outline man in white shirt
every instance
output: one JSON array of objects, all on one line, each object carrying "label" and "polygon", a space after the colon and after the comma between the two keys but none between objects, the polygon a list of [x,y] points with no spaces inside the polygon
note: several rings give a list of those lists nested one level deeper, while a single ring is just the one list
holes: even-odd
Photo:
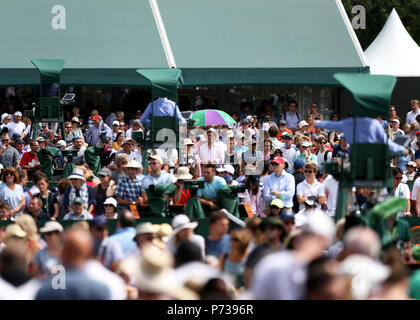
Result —
[{"label": "man in white shirt", "polygon": [[320,209],[320,208],[325,209],[325,194],[324,185],[318,181],[317,181],[315,177],[318,171],[318,166],[312,163],[310,163],[305,165],[304,172],[306,179],[297,185],[296,193],[298,202],[300,205],[299,209],[301,210],[304,209],[304,203],[309,197],[313,196],[318,199],[318,204],[317,208]]},{"label": "man in white shirt", "polygon": [[402,198],[407,200],[407,207],[405,211],[406,212],[399,212],[398,215],[400,217],[407,216],[411,217],[410,208],[410,192],[409,188],[407,184],[401,182],[403,178],[403,173],[401,169],[397,167],[396,167],[392,169],[394,170],[393,171],[394,195],[395,197]]},{"label": "man in white shirt", "polygon": [[224,160],[224,151],[220,144],[216,143],[218,139],[217,131],[212,128],[207,133],[207,144],[203,144],[199,149],[199,155],[202,164],[209,164],[207,163],[216,164],[223,164]]},{"label": "man in white shirt", "polygon": [[419,114],[420,116],[420,105],[419,100],[414,99],[410,101],[412,109],[412,111],[408,112],[406,116],[406,124],[411,124],[416,123],[418,124],[417,120],[416,122],[416,118]]},{"label": "man in white shirt", "polygon": [[21,121],[22,115],[23,114],[19,111],[16,111],[14,114],[13,121],[11,122],[7,125],[9,132],[8,131],[10,139],[14,139],[13,136],[15,135],[19,135],[19,137],[23,139],[24,137],[23,133],[26,128],[26,125]]},{"label": "man in white shirt", "polygon": [[128,129],[125,134],[126,138],[131,139],[132,137],[132,132],[143,132],[142,128],[141,130],[141,125],[140,120],[136,119],[134,119],[132,123],[132,128]]},{"label": "man in white shirt", "polygon": [[337,180],[331,175],[328,175],[323,182],[327,204],[327,211],[328,215],[332,217],[335,216],[337,200],[338,190],[339,184]]},{"label": "man in white shirt", "polygon": [[288,166],[287,172],[292,173],[294,172],[293,164],[296,159],[296,158],[299,153],[298,149],[293,145],[293,137],[292,133],[284,132],[281,136],[284,143],[285,144],[283,148],[281,148],[282,152],[283,152],[283,156],[287,161],[289,164],[289,168]]}]

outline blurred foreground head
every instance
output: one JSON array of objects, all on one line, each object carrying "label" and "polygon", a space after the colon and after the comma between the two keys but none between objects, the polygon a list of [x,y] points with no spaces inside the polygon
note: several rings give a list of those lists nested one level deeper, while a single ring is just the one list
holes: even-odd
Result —
[{"label": "blurred foreground head", "polygon": [[64,243],[62,253],[62,262],[66,267],[75,268],[80,268],[91,256],[93,248],[93,241],[90,233],[86,230],[79,228],[69,228],[66,232],[64,238]]}]

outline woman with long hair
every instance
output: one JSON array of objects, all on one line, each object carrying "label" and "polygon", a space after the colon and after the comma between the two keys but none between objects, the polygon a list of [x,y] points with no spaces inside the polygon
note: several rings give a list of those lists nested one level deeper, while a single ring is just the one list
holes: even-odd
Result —
[{"label": "woman with long hair", "polygon": [[72,127],[72,123],[70,122],[65,122],[64,125],[64,132],[63,139],[69,147],[70,143],[71,145],[73,140]]},{"label": "woman with long hair", "polygon": [[24,192],[22,186],[18,184],[19,182],[19,178],[18,171],[12,167],[8,167],[3,171],[2,179],[3,183],[0,184],[0,200],[1,202],[9,204],[11,209],[9,214],[14,217],[22,213],[25,207],[25,203]]},{"label": "woman with long hair", "polygon": [[123,150],[122,145],[124,141],[125,137],[125,133],[121,131],[117,133],[115,140],[113,144],[113,149],[118,152],[119,151]]},{"label": "woman with long hair", "polygon": [[48,189],[49,183],[48,177],[44,174],[38,176],[37,181],[34,181],[40,192],[37,197],[39,198],[42,204],[41,211],[42,212],[46,213],[51,216],[51,220],[57,220],[59,215],[59,210],[58,201],[55,195]]},{"label": "woman with long hair", "polygon": [[[37,251],[41,248],[41,244],[39,242],[38,229],[35,221],[33,217],[27,214],[21,214],[15,219],[16,224],[20,226],[22,230],[24,230],[26,234],[27,246],[27,251],[26,253],[27,257],[27,261],[32,261]],[[29,265],[29,272],[31,272],[30,267]]]},{"label": "woman with long hair", "polygon": [[243,286],[243,276],[245,265],[246,259],[248,255],[248,246],[250,242],[251,238],[250,233],[247,229],[236,229],[230,232],[231,249],[229,253],[225,253],[221,255],[220,260],[220,269],[230,275],[235,279],[235,285],[238,289]]}]

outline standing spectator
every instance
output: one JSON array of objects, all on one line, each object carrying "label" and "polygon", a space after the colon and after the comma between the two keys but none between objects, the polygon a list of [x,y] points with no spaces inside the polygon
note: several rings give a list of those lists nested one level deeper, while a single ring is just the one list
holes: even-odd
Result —
[{"label": "standing spectator", "polygon": [[305,164],[313,163],[317,165],[318,165],[318,160],[316,156],[312,152],[312,143],[309,141],[304,141],[300,144],[297,144],[297,148],[299,149],[299,153],[296,157],[296,159],[301,159],[305,161],[307,163]]},{"label": "standing spectator", "polygon": [[390,121],[394,119],[398,119],[400,124],[400,126],[403,122],[401,118],[397,115],[396,111],[395,106],[390,106],[390,114],[389,121]]},{"label": "standing spectator", "polygon": [[170,184],[174,183],[174,179],[173,175],[172,175],[167,172],[162,170],[163,160],[161,156],[156,155],[152,155],[148,158],[151,169],[151,172],[145,176],[141,183],[142,185],[142,198],[147,201],[146,189],[151,185],[166,184]]},{"label": "standing spectator", "polygon": [[113,196],[115,192],[116,188],[116,184],[111,178],[112,172],[107,168],[102,168],[97,174],[101,182],[100,184],[96,184],[93,188],[95,194],[96,204],[95,212],[95,216],[101,215],[105,213],[104,203],[107,198]]},{"label": "standing spectator", "polygon": [[1,202],[9,204],[11,209],[10,213],[12,217],[16,217],[22,213],[25,206],[25,201],[23,189],[18,183],[19,176],[17,170],[12,167],[9,167],[4,170],[2,179],[3,183],[0,184],[0,200]]},{"label": "standing spectator", "polygon": [[119,243],[122,249],[125,256],[135,247],[135,243],[133,240],[136,234],[135,223],[134,217],[131,211],[127,210],[128,209],[123,209],[118,217],[117,224],[117,229],[114,234],[109,238],[111,238]]},{"label": "standing spectator", "polygon": [[52,268],[56,266],[61,264],[60,258],[62,251],[62,238],[63,228],[61,224],[55,221],[51,221],[46,223],[43,228],[40,229],[40,232],[46,242],[46,247],[42,249],[37,251],[31,264],[31,274],[35,277],[44,278],[52,274]]},{"label": "standing spectator", "polygon": [[85,203],[83,199],[79,197],[75,197],[71,203],[73,205],[71,206],[72,210],[64,216],[64,220],[89,220],[93,219],[93,217],[89,212],[85,210]]},{"label": "standing spectator", "polygon": [[310,197],[313,196],[317,198],[318,206],[318,210],[321,206],[324,210],[326,209],[325,200],[325,192],[323,184],[317,181],[315,177],[318,171],[318,167],[314,164],[306,164],[304,168],[304,172],[306,179],[297,185],[296,190],[297,200],[300,205],[299,209],[303,209],[304,207],[303,203]]},{"label": "standing spectator", "polygon": [[144,200],[142,196],[142,181],[138,178],[136,176],[140,168],[140,164],[136,161],[131,160],[125,165],[125,169],[127,174],[123,176],[118,180],[117,185],[115,192],[115,196],[117,201],[119,205],[125,207],[123,208],[128,208],[129,205],[139,205],[143,204]]},{"label": "standing spectator", "polygon": [[211,128],[211,129],[207,131],[207,144],[203,144],[199,149],[199,155],[202,164],[212,163],[213,164],[223,164],[224,158],[224,153],[225,153],[223,149],[219,143],[217,143],[218,139],[218,135],[215,129]]},{"label": "standing spectator", "polygon": [[73,163],[78,164],[85,162],[84,155],[86,148],[84,145],[82,137],[75,137],[74,139],[73,137],[73,142],[71,146],[67,147],[66,150],[74,150],[78,151],[77,156],[73,158]]},{"label": "standing spectator", "polygon": [[280,120],[278,124],[279,124],[278,128],[279,132],[277,136],[277,138],[280,142],[284,142],[283,139],[283,134],[288,133],[292,134],[293,137],[293,131],[287,128],[287,124],[285,120]]},{"label": "standing spectator", "polygon": [[318,168],[319,166],[321,173],[323,170],[323,164],[326,162],[331,162],[332,156],[332,152],[326,147],[327,141],[328,140],[324,137],[322,137],[318,139],[319,150],[315,153],[317,157],[318,164]]},{"label": "standing spectator", "polygon": [[293,135],[290,133],[283,133],[282,135],[282,139],[284,142],[284,147],[281,149],[283,153],[283,157],[286,159],[289,164],[289,166],[287,170],[289,173],[293,173],[294,169],[294,162],[296,159],[299,153],[297,148],[293,145]]},{"label": "standing spectator", "polygon": [[323,116],[318,110],[318,103],[315,102],[311,104],[309,108],[309,112],[308,115],[312,115],[315,120],[323,120]]},{"label": "standing spectator", "polygon": [[337,200],[339,183],[338,182],[332,175],[328,175],[325,179],[323,183],[324,185],[325,192],[327,207],[327,211],[328,215],[332,217],[335,216]]},{"label": "standing spectator", "polygon": [[417,123],[416,118],[419,114],[420,116],[420,104],[418,100],[414,99],[410,101],[412,111],[408,112],[406,116],[406,124],[410,124],[416,123],[418,126],[418,121]]},{"label": "standing spectator", "polygon": [[13,121],[11,122],[7,125],[8,129],[9,136],[13,138],[15,135],[22,139],[25,138],[24,133],[26,126],[21,120],[22,118],[22,114],[20,111],[16,111],[13,117]]},{"label": "standing spectator", "polygon": [[[194,150],[194,144],[192,140],[188,138],[186,138],[183,143],[184,146],[186,146],[186,150],[183,154],[183,163],[189,168],[197,168],[198,172],[198,176],[201,176],[201,161],[199,156]],[[232,147],[232,152],[233,150],[233,145]]]},{"label": "standing spectator", "polygon": [[91,214],[96,204],[94,192],[92,187],[86,184],[86,180],[84,176],[83,170],[77,168],[73,170],[70,176],[66,177],[72,182],[72,186],[67,188],[64,194],[63,203],[64,207],[69,211],[71,210],[70,206],[75,198],[82,198],[83,204],[87,206],[87,211]]},{"label": "standing spectator", "polygon": [[[150,118],[153,117],[167,116],[171,117],[176,116],[180,123],[185,123],[185,119],[183,118],[178,106],[176,103],[166,98],[159,98],[150,103],[149,103],[140,119],[140,122],[147,126],[151,125],[150,124]],[[153,102],[153,115],[152,113],[152,104]]]},{"label": "standing spectator", "polygon": [[389,139],[394,140],[395,137],[401,135],[405,135],[404,131],[400,129],[399,128],[400,124],[399,120],[395,118],[395,119],[390,120],[390,127],[388,130]]},{"label": "standing spectator", "polygon": [[17,138],[14,142],[13,147],[18,151],[19,157],[19,161],[21,160],[25,152],[25,143],[21,138]]},{"label": "standing spectator", "polygon": [[141,124],[139,119],[134,119],[132,122],[132,128],[128,129],[126,132],[126,137],[128,138],[132,138],[132,133],[135,132],[142,132],[143,134],[143,131],[141,127]]},{"label": "standing spectator", "polygon": [[290,101],[288,110],[283,116],[283,120],[285,120],[287,124],[287,128],[293,131],[297,129],[298,128],[298,124],[302,119],[302,115],[300,114],[296,111],[297,107],[297,102],[295,101]]},{"label": "standing spectator", "polygon": [[415,161],[410,161],[406,164],[405,169],[406,169],[405,172],[403,170],[400,166],[398,166],[404,173],[403,177],[403,181],[405,177],[405,181],[413,181],[415,180],[415,176],[417,172],[417,165]]},{"label": "standing spectator", "polygon": [[[293,176],[295,181],[295,185],[297,188],[297,185],[304,181],[306,178],[304,173],[304,169],[305,163],[302,159],[296,159],[293,164],[294,165],[294,169]],[[296,193],[296,189],[295,188],[295,193],[293,197],[293,212],[295,212],[295,213],[299,211],[299,203],[297,199]]]},{"label": "standing spectator", "polygon": [[410,199],[410,191],[408,186],[406,183],[402,183],[403,176],[403,172],[400,168],[396,167],[397,168],[393,168],[393,177],[394,195],[395,197],[405,199],[407,200],[407,206],[405,212],[400,212],[398,215],[399,217],[404,216],[410,216],[411,218],[410,207],[411,206]]},{"label": "standing spectator", "polygon": [[111,137],[112,141],[115,141],[117,137],[117,134],[122,131],[119,130],[119,121],[115,120],[114,122],[113,120],[112,127],[112,135]]},{"label": "standing spectator", "polygon": [[229,227],[229,220],[226,215],[223,211],[213,211],[210,216],[209,221],[209,234],[205,241],[206,247],[205,251],[207,256],[213,256],[219,259],[222,254],[230,251],[230,237],[228,233]]},{"label": "standing spectator", "polygon": [[29,169],[40,168],[40,163],[37,157],[37,152],[39,149],[39,145],[38,141],[34,140],[30,140],[30,151],[24,153],[20,161],[20,166],[24,169]]},{"label": "standing spectator", "polygon": [[96,146],[100,139],[102,135],[104,135],[110,138],[111,138],[112,134],[112,132],[108,125],[102,122],[101,124],[101,117],[98,115],[96,115],[92,117],[93,125],[91,126],[86,134],[86,142],[90,145]]},{"label": "standing spectator", "polygon": [[76,138],[81,138],[84,140],[83,134],[81,129],[80,126],[82,124],[78,117],[73,117],[71,121],[72,128],[71,129],[72,140],[74,140]]},{"label": "standing spectator", "polygon": [[111,298],[111,292],[105,284],[98,282],[87,275],[83,269],[90,257],[93,251],[93,241],[91,236],[88,231],[78,228],[72,228],[65,233],[64,242],[61,256],[61,260],[66,270],[66,290],[56,290],[51,285],[51,279],[47,279],[41,286],[36,296],[36,300],[107,300]]},{"label": "standing spectator", "polygon": [[351,148],[350,147],[346,140],[346,139],[343,134],[340,138],[339,143],[338,145],[334,145],[333,150],[332,157],[335,158],[344,158],[348,160],[350,157]]},{"label": "standing spectator", "polygon": [[207,209],[214,210],[218,209],[218,199],[217,201],[218,192],[222,186],[226,185],[226,181],[223,178],[216,176],[216,170],[214,165],[206,164],[204,170],[204,176],[197,179],[199,181],[205,181],[204,188],[197,191],[197,196],[200,200],[201,203],[204,207],[204,212]]},{"label": "standing spectator", "polygon": [[17,167],[19,163],[20,159],[18,151],[13,147],[10,145],[10,141],[9,134],[4,132],[1,136],[1,140],[2,144],[0,148],[0,162],[3,166],[4,168],[13,167]]},{"label": "standing spectator", "polygon": [[220,269],[228,274],[235,279],[234,283],[237,288],[243,287],[244,283],[243,276],[245,265],[246,259],[248,255],[248,247],[250,240],[250,233],[245,229],[234,229],[230,234],[231,250],[227,253],[223,253],[220,258]]},{"label": "standing spectator", "polygon": [[64,130],[65,128],[64,134],[62,138],[66,143],[68,145],[70,145],[73,141],[72,124],[71,122],[65,122],[64,125]]},{"label": "standing spectator", "polygon": [[293,176],[284,170],[285,166],[285,162],[284,158],[280,157],[275,157],[271,163],[273,167],[273,173],[266,178],[264,182],[263,197],[266,203],[266,204],[270,204],[274,199],[280,199],[283,201],[285,208],[284,210],[292,210],[293,204],[293,196],[295,193],[295,182]]}]

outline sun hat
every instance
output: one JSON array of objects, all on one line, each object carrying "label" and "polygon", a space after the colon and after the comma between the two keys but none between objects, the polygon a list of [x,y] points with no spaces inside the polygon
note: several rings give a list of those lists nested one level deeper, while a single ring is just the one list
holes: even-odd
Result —
[{"label": "sun hat", "polygon": [[194,145],[193,141],[189,138],[185,138],[183,144],[184,145]]},{"label": "sun hat", "polygon": [[141,164],[138,161],[134,160],[130,160],[127,164],[122,167],[129,168],[135,168],[139,169],[141,168]]},{"label": "sun hat", "polygon": [[41,137],[38,137],[36,140],[36,141],[41,142],[45,142],[46,141],[45,138]]},{"label": "sun hat", "polygon": [[66,147],[67,146],[66,141],[62,140],[60,140],[57,142],[57,146],[64,147]]},{"label": "sun hat", "polygon": [[3,123],[4,119],[10,115],[7,113],[3,113],[1,116],[1,123]]},{"label": "sun hat", "polygon": [[163,165],[164,163],[163,158],[161,156],[157,155],[150,155],[148,158],[149,161],[151,159],[159,161],[159,163]]},{"label": "sun hat", "polygon": [[282,200],[280,199],[275,199],[271,201],[270,206],[275,206],[281,209],[282,208],[284,208],[284,204]]},{"label": "sun hat", "polygon": [[176,178],[180,180],[185,179],[192,179],[193,177],[189,172],[189,168],[187,167],[179,167],[177,170],[176,174],[174,175],[175,177]]},{"label": "sun hat", "polygon": [[180,230],[185,229],[195,229],[198,225],[198,223],[196,222],[191,222],[188,216],[187,216],[183,214],[179,214],[173,218],[172,223],[173,230],[171,236],[175,236]]},{"label": "sun hat", "polygon": [[116,208],[117,206],[117,202],[115,198],[111,197],[108,198],[104,201],[103,205],[111,204],[112,205]]},{"label": "sun hat", "polygon": [[235,172],[235,170],[232,165],[224,165],[221,167],[216,169],[217,172],[227,172],[231,174],[232,176]]},{"label": "sun hat", "polygon": [[395,122],[399,124],[400,124],[400,121],[397,119],[391,119],[390,122]]},{"label": "sun hat", "polygon": [[67,177],[67,179],[79,179],[84,181],[85,183],[86,181],[86,180],[84,176],[84,171],[82,169],[76,168],[72,171],[72,172],[70,176]]},{"label": "sun hat", "polygon": [[143,222],[145,223],[140,223],[136,228],[136,233],[133,239],[135,241],[138,236],[144,234],[156,234],[158,230],[159,229],[150,222]]},{"label": "sun hat", "polygon": [[78,117],[74,117],[71,119],[71,122],[81,123],[80,122],[79,120]]},{"label": "sun hat", "polygon": [[303,120],[299,122],[298,127],[300,129],[304,126],[309,126],[309,124],[304,120]]},{"label": "sun hat", "polygon": [[405,165],[407,166],[411,166],[415,168],[417,168],[417,165],[415,161],[410,161]]},{"label": "sun hat", "polygon": [[26,233],[19,225],[15,223],[16,224],[9,224],[6,228],[5,233],[3,237],[3,241],[11,237],[15,237],[22,238],[26,237]]},{"label": "sun hat", "polygon": [[60,233],[63,232],[63,228],[61,224],[59,222],[55,221],[47,221],[43,227],[38,231],[41,233],[46,233],[54,231],[59,231]]}]

